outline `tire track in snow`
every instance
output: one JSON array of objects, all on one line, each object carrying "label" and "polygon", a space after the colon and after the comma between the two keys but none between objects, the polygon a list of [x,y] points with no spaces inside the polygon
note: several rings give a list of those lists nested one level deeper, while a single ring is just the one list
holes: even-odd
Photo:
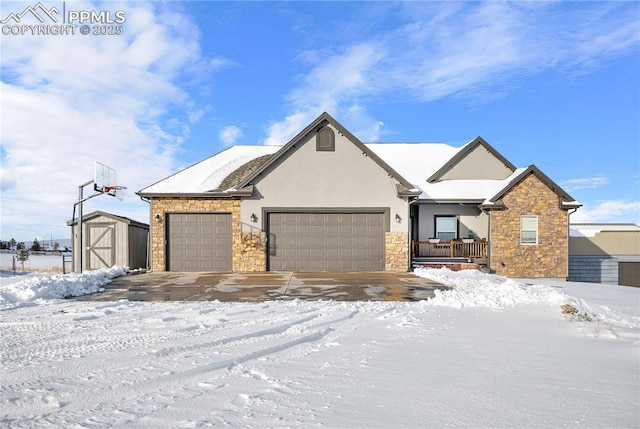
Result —
[{"label": "tire track in snow", "polygon": [[[184,384],[191,384],[194,377],[201,378],[204,374],[232,368],[245,363],[305,344],[319,341],[334,330],[334,326],[354,317],[357,311],[351,311],[348,315],[313,325],[326,327],[297,337],[293,339],[216,362],[181,371],[162,371],[150,364],[150,359],[157,359],[157,355],[148,353],[137,357],[136,368],[124,362],[122,367],[114,368],[113,362],[101,364],[99,360],[92,369],[85,367],[82,372],[89,375],[83,382],[93,394],[89,394],[82,387],[78,390],[78,380],[73,378],[48,378],[37,380],[30,384],[20,383],[1,388],[6,394],[8,389],[14,392],[29,392],[31,396],[22,400],[23,404],[11,403],[9,407],[4,407],[3,418],[12,427],[29,427],[34,420],[30,419],[12,422],[7,418],[11,415],[26,415],[18,409],[30,408],[28,415],[34,416],[39,421],[53,411],[58,417],[69,416],[68,421],[75,421],[79,410],[85,417],[89,410],[97,412],[114,412],[110,408],[122,398],[128,398],[126,402],[137,403],[133,399],[149,391],[156,393],[160,390],[168,389],[170,385],[182,384],[183,393],[190,390]],[[204,345],[196,344],[162,351],[167,356],[176,356],[185,355],[197,350],[227,346],[253,339],[256,343],[263,344],[269,336],[281,340],[284,333],[290,332],[283,339],[290,339],[294,330],[297,336],[300,332],[308,332],[311,326],[302,326],[321,317],[315,310],[311,315],[275,327],[221,340],[208,342]],[[110,379],[107,372],[127,370],[130,383],[111,386],[101,386],[101,381]],[[191,389],[199,395],[204,394],[201,389]],[[144,406],[146,399],[137,402],[138,406]],[[57,397],[50,397],[49,392],[57,392]],[[151,371],[154,378],[146,379]],[[176,361],[176,365],[182,365],[180,361]]]}]

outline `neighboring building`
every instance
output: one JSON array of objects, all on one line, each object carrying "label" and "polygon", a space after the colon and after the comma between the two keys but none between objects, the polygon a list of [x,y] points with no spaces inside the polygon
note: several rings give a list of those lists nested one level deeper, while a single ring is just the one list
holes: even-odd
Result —
[{"label": "neighboring building", "polygon": [[[100,211],[95,211],[82,216],[83,244],[82,248],[85,252],[82,257],[83,270],[90,270],[102,268],[109,268],[115,265],[127,266],[131,269],[147,268],[148,253],[149,225],[124,217]],[[77,246],[73,246],[72,255],[74,271],[79,271],[79,259],[77,253]],[[77,243],[77,220],[67,222],[67,226],[71,226],[73,242]]]},{"label": "neighboring building", "polygon": [[234,146],[141,190],[137,194],[151,204],[151,237],[152,269],[158,271],[254,271],[277,270],[311,271],[338,270],[409,270],[412,260],[434,263],[487,265],[498,274],[522,277],[568,277],[568,212],[581,206],[535,166],[517,168],[480,137],[459,148],[441,144],[374,143],[365,145],[328,114],[324,113],[284,146]]},{"label": "neighboring building", "polygon": [[633,224],[570,224],[569,251],[569,279],[573,281],[616,284],[640,287],[640,226]]}]

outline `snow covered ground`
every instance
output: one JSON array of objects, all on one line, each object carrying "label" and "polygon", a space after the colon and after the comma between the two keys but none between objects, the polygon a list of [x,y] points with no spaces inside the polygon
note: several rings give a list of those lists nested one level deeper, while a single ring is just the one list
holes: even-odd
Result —
[{"label": "snow covered ground", "polygon": [[[524,279],[516,281],[472,271],[455,273],[444,270],[425,270],[418,273],[456,287],[451,291],[439,292],[433,300],[413,303],[377,302],[275,301],[263,303],[179,302],[79,302],[56,298],[92,290],[118,272],[100,275],[101,281],[77,279],[75,287],[61,287],[64,279],[50,275],[17,279],[2,277],[0,306],[1,392],[1,427],[84,428],[130,427],[149,428],[243,427],[252,428],[324,428],[519,427],[636,428],[640,426],[640,289],[627,287]],[[578,313],[564,315],[560,307],[569,303]]]},{"label": "snow covered ground", "polygon": [[[24,271],[40,271],[44,272],[48,271],[63,272],[63,258],[62,254],[34,254],[32,253],[24,263]],[[13,253],[4,253],[0,253],[0,269],[8,271],[12,269],[13,265],[12,258],[16,255]],[[22,263],[16,260],[15,265],[18,270],[22,270]],[[70,260],[71,253],[66,251],[65,255],[67,255],[69,260]],[[71,269],[70,264],[67,264],[67,270]]]}]

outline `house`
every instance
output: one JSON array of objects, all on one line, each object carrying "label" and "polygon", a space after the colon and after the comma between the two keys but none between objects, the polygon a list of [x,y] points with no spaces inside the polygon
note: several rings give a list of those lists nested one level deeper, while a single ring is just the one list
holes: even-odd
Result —
[{"label": "house", "polygon": [[413,262],[447,264],[473,263],[507,276],[566,278],[568,273],[568,214],[581,206],[535,166],[517,168],[479,136],[459,149],[445,144],[363,143],[327,113],[323,113],[284,146],[234,146],[141,190],[137,194],[151,205],[151,267],[157,271],[256,271],[409,270]]},{"label": "house", "polygon": [[573,281],[615,284],[640,287],[640,226],[633,224],[576,223],[570,225],[569,250],[569,279]]},{"label": "house", "polygon": [[[101,211],[94,211],[82,216],[82,238],[84,253],[80,259],[77,253],[77,245],[72,248],[72,265],[75,272],[80,272],[79,265],[82,258],[83,271],[103,268],[109,268],[115,265],[127,266],[131,269],[147,268],[149,225],[121,216]],[[78,239],[78,223],[75,219],[67,222],[70,227],[74,244]]]}]

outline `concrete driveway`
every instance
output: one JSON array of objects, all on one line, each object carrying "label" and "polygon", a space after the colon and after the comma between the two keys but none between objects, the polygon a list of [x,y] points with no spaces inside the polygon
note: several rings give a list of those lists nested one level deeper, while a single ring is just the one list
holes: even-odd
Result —
[{"label": "concrete driveway", "polygon": [[414,301],[427,299],[433,297],[435,289],[447,289],[443,285],[408,273],[386,272],[277,272],[255,273],[197,273],[154,272],[120,277],[104,287],[106,291],[78,298],[82,300],[99,301],[113,301],[123,299],[134,301],[209,301],[236,302],[301,299],[305,300],[370,301]]}]

